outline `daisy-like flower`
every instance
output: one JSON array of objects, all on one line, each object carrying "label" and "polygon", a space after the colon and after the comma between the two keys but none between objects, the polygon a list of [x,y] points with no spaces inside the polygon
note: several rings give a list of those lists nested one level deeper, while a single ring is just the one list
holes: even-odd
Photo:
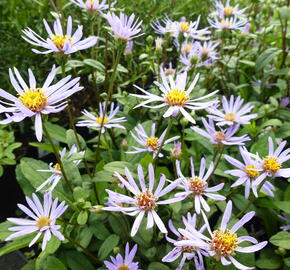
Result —
[{"label": "daisy-like flower", "polygon": [[[209,107],[215,103],[216,101],[199,102],[214,95],[219,91],[215,91],[205,96],[194,99],[190,99],[190,94],[193,90],[199,78],[199,74],[195,77],[193,81],[186,90],[187,72],[182,73],[177,75],[175,82],[172,75],[166,76],[161,68],[160,72],[162,83],[155,81],[154,84],[157,85],[162,92],[161,96],[156,95],[149,92],[143,89],[136,85],[133,85],[146,95],[132,94],[130,95],[146,100],[134,107],[137,108],[142,106],[150,108],[157,108],[168,107],[168,108],[162,117],[169,117],[171,116],[176,117],[180,112],[189,122],[195,123],[195,121],[189,113],[185,109],[195,110],[204,109]],[[153,102],[161,102],[161,104],[154,106],[150,106],[146,104]]]},{"label": "daisy-like flower", "polygon": [[137,251],[137,245],[136,243],[130,252],[129,242],[128,244],[127,242],[125,249],[125,257],[123,258],[121,254],[117,254],[116,258],[110,256],[111,260],[111,262],[108,261],[104,261],[104,263],[107,269],[110,270],[141,270],[139,267],[139,263],[137,262],[133,262],[134,257]]},{"label": "daisy-like flower", "polygon": [[[40,191],[41,190],[46,186],[49,188],[44,191],[49,192],[53,191],[56,186],[62,177],[62,175],[61,168],[59,163],[57,163],[53,165],[53,163],[50,163],[49,165],[49,169],[47,170],[38,170],[36,171],[43,172],[49,172],[53,174],[39,186],[36,190],[36,192]],[[77,147],[74,145],[73,144],[67,156],[68,158],[77,153]],[[66,148],[65,148],[61,151],[59,151],[60,157],[62,161],[66,154]],[[77,166],[82,161],[80,160],[74,160],[73,163]],[[85,152],[86,151],[80,151],[79,154],[83,156]]]},{"label": "daisy-like flower", "polygon": [[8,102],[0,100],[0,104],[6,105],[8,107],[1,106],[0,113],[5,113],[7,119],[0,121],[0,124],[6,124],[12,122],[20,122],[25,118],[35,116],[35,127],[36,137],[38,141],[42,141],[42,120],[41,115],[44,114],[57,113],[63,110],[67,106],[67,102],[64,100],[82,89],[78,83],[80,78],[71,79],[71,75],[64,78],[57,83],[52,85],[51,84],[55,77],[56,73],[56,69],[54,65],[42,87],[37,86],[35,77],[31,69],[28,69],[29,79],[29,87],[25,82],[16,68],[14,68],[15,77],[11,69],[9,69],[9,73],[10,81],[14,88],[18,92],[18,97],[15,97],[2,89],[0,89],[0,98],[8,100]]},{"label": "daisy-like flower", "polygon": [[77,121],[76,126],[85,127],[93,127],[100,128],[102,125],[101,133],[104,133],[106,128],[117,128],[124,129],[126,128],[118,123],[126,122],[126,121],[125,117],[121,117],[115,118],[115,117],[119,110],[119,106],[114,107],[116,106],[115,105],[114,103],[111,104],[110,111],[109,113],[105,113],[105,110],[106,104],[104,101],[103,103],[99,103],[99,114],[100,115],[96,116],[86,110],[82,111],[82,114],[88,118],[90,119],[86,120]]},{"label": "daisy-like flower", "polygon": [[[115,172],[115,174],[128,191],[129,191],[133,194],[133,198],[110,190],[106,190],[109,196],[109,206],[103,208],[103,210],[121,212],[128,215],[136,216],[131,232],[131,237],[135,236],[145,215],[147,216],[147,224],[146,229],[152,228],[155,222],[161,233],[167,233],[167,230],[163,222],[157,214],[156,209],[159,205],[165,205],[182,200],[179,198],[173,198],[162,200],[158,199],[172,191],[176,186],[180,184],[181,179],[175,180],[165,187],[164,186],[166,182],[166,177],[162,174],[154,193],[153,190],[155,179],[154,167],[150,163],[148,169],[149,171],[149,183],[147,188],[144,176],[143,170],[141,165],[138,165],[138,178],[141,189],[138,186],[127,167],[125,170],[126,179],[122,177],[119,173]],[[128,204],[132,206],[123,206],[123,204]]]},{"label": "daisy-like flower", "polygon": [[173,21],[169,19],[167,15],[165,15],[165,19],[162,19],[161,22],[158,20],[151,24],[151,26],[157,34],[161,35],[165,35],[167,33],[171,33],[169,34],[173,35],[175,29]]},{"label": "daisy-like flower", "polygon": [[60,20],[58,18],[54,23],[53,27],[54,33],[45,19],[43,21],[46,31],[49,37],[45,39],[40,36],[35,32],[32,29],[28,28],[22,31],[23,33],[22,38],[29,43],[38,47],[46,49],[45,51],[40,51],[32,48],[32,51],[39,54],[46,54],[54,52],[54,53],[71,54],[77,51],[83,50],[89,48],[93,46],[97,43],[97,36],[91,36],[85,39],[81,40],[83,34],[82,30],[83,26],[79,25],[75,33],[72,36],[72,20],[71,16],[68,17],[66,35],[62,28]]},{"label": "daisy-like flower", "polygon": [[[182,256],[180,263],[176,269],[177,270],[181,270],[186,260],[190,261],[194,259],[195,267],[198,270],[204,270],[204,266],[203,259],[202,255],[207,256],[207,253],[205,252],[201,249],[195,247],[189,246],[185,246],[179,247],[177,246],[172,250],[165,256],[162,259],[163,262],[172,262],[176,260],[181,256]],[[174,235],[178,238],[175,240],[171,238],[166,234],[166,238],[168,242],[174,244],[178,241],[183,240],[187,240],[187,238],[182,236],[174,226],[171,219],[170,221],[169,219],[168,226],[169,228]],[[187,217],[182,217],[183,222],[185,227],[189,225],[195,228],[196,224],[196,214],[192,215],[188,212]],[[205,226],[203,226],[199,231],[199,232],[203,232],[205,228]]]},{"label": "daisy-like flower", "polygon": [[[197,231],[194,227],[189,225],[184,229],[179,229],[179,232],[189,240],[182,240],[175,243],[175,245],[180,247],[185,246],[191,246],[198,247],[208,252],[208,254],[216,259],[221,261],[222,264],[226,266],[232,264],[238,269],[244,270],[249,269],[254,269],[254,267],[248,267],[243,265],[237,261],[234,257],[236,252],[247,253],[252,253],[262,249],[267,245],[267,241],[259,242],[254,238],[250,236],[238,236],[236,232],[246,223],[253,218],[256,212],[253,211],[246,214],[236,223],[229,229],[227,227],[231,216],[232,210],[232,203],[230,200],[227,204],[221,223],[219,228],[212,232],[207,219],[204,213],[202,212],[210,237],[204,235]],[[238,245],[243,242],[246,241],[253,243],[255,245],[244,247]]]},{"label": "daisy-like flower", "polygon": [[220,129],[218,132],[216,129],[214,123],[212,119],[211,120],[210,118],[208,123],[204,118],[201,118],[203,124],[206,130],[207,131],[205,131],[195,126],[191,128],[197,133],[209,139],[212,144],[223,145],[244,145],[244,142],[249,141],[250,141],[250,138],[246,135],[241,136],[239,137],[233,136],[239,128],[239,125],[233,125],[229,126],[226,130]]},{"label": "daisy-like flower", "polygon": [[[248,152],[245,147],[240,147],[239,150],[244,162],[244,163],[227,155],[224,155],[224,158],[238,169],[227,170],[223,173],[229,174],[233,176],[238,177],[237,181],[230,186],[235,187],[241,185],[245,183],[245,198],[248,199],[249,197],[251,187],[254,195],[258,197],[256,186],[257,185],[253,185],[253,184],[258,176],[259,176],[262,169],[258,161],[256,156]],[[273,191],[271,191],[275,189],[273,185],[268,181],[266,181],[261,189],[270,196],[274,197]]]},{"label": "daisy-like flower", "polygon": [[[156,133],[155,128],[156,126],[154,122],[151,127],[151,135],[148,136],[146,132],[141,124],[139,124],[134,128],[137,134],[137,137],[132,131],[130,132],[135,141],[139,143],[143,148],[132,146],[133,149],[134,147],[134,151],[129,151],[125,153],[131,154],[134,154],[144,152],[152,152],[154,159],[158,152],[165,135],[166,135],[167,129],[164,130],[160,137],[158,137],[154,134]],[[164,141],[163,147],[167,144],[180,138],[180,136],[175,136],[171,138]],[[163,157],[163,154],[159,153],[158,157]]]},{"label": "daisy-like flower", "polygon": [[263,172],[257,178],[253,185],[257,186],[261,184],[260,183],[268,176],[269,177],[282,177],[286,178],[290,177],[290,168],[282,168],[284,162],[285,162],[290,159],[290,148],[287,149],[283,151],[283,150],[287,143],[287,141],[282,141],[278,146],[276,150],[274,150],[273,140],[270,136],[268,139],[268,144],[269,148],[268,155],[262,159],[259,159]]},{"label": "daisy-like flower", "polygon": [[220,1],[215,1],[215,5],[217,9],[217,11],[220,17],[223,18],[234,16],[240,17],[238,16],[244,16],[244,14],[243,14],[247,8],[239,9],[239,4],[235,5],[236,6],[231,6],[230,4],[230,0],[227,0],[226,4],[225,5]]},{"label": "daisy-like flower", "polygon": [[221,30],[243,30],[243,26],[247,23],[247,21],[243,19],[238,19],[238,17],[234,16],[235,17],[220,18],[216,16],[213,20],[209,18],[208,19],[209,24],[214,28]]},{"label": "daisy-like flower", "polygon": [[30,243],[29,246],[30,248],[43,234],[42,250],[45,250],[47,242],[50,241],[52,233],[60,240],[64,241],[64,237],[59,230],[61,226],[55,224],[57,219],[65,212],[68,206],[63,202],[58,205],[58,201],[57,197],[53,202],[51,193],[45,193],[44,196],[44,201],[42,205],[38,197],[34,194],[32,194],[32,201],[30,198],[26,197],[27,204],[29,205],[30,209],[25,206],[19,203],[18,206],[24,213],[28,215],[31,219],[15,218],[7,218],[8,221],[19,226],[10,227],[9,230],[15,232],[5,239],[5,241],[9,241],[17,237],[37,232],[37,234]]},{"label": "daisy-like flower", "polygon": [[140,33],[141,29],[140,27],[142,23],[142,19],[140,22],[138,19],[134,22],[135,16],[135,14],[132,14],[128,19],[128,16],[122,13],[121,12],[119,17],[114,13],[107,13],[107,14],[103,16],[106,18],[112,29],[114,33],[113,36],[117,39],[122,40],[127,42],[128,41],[138,37],[144,34],[145,33]]},{"label": "daisy-like flower", "polygon": [[84,0],[86,1],[80,0],[70,0],[72,3],[82,8],[87,10],[89,12],[93,13],[93,14],[97,12],[103,14],[102,11],[105,10],[110,9],[108,8],[113,7],[116,2],[116,1],[111,4],[110,5],[106,3],[106,0]]},{"label": "daisy-like flower", "polygon": [[221,111],[217,108],[210,108],[209,111],[210,115],[207,116],[217,122],[218,126],[238,124],[249,124],[251,119],[257,118],[257,114],[247,114],[250,113],[254,106],[253,106],[248,103],[246,105],[242,106],[244,101],[240,96],[238,96],[235,101],[233,94],[228,102],[227,98],[223,95],[222,104],[223,109]]},{"label": "daisy-like flower", "polygon": [[180,162],[178,159],[176,163],[177,174],[182,180],[181,184],[178,186],[185,190],[175,194],[175,197],[179,197],[184,198],[191,196],[194,198],[195,210],[197,214],[200,214],[201,207],[206,211],[211,211],[209,206],[203,196],[216,200],[225,200],[227,197],[212,193],[218,191],[222,189],[225,183],[222,183],[212,187],[208,187],[207,181],[212,174],[214,168],[214,164],[215,163],[211,162],[207,172],[205,173],[206,166],[206,162],[205,158],[201,158],[200,168],[198,176],[195,173],[195,171],[192,157],[190,158],[191,172],[191,178],[186,178],[182,173],[180,167]]}]

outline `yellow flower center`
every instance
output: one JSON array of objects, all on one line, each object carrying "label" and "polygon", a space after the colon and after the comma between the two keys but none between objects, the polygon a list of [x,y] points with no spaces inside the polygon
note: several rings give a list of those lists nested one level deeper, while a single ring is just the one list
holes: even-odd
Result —
[{"label": "yellow flower center", "polygon": [[172,75],[176,72],[174,71],[176,70],[172,69],[169,68],[165,70],[165,75],[167,76]]},{"label": "yellow flower center", "polygon": [[189,188],[192,192],[194,195],[198,195],[203,194],[204,190],[207,186],[206,182],[202,179],[196,176],[194,178],[190,178],[189,180],[189,184],[190,184]]},{"label": "yellow flower center", "polygon": [[66,35],[57,35],[57,34],[53,36],[51,40],[52,40],[52,41],[59,50],[62,50],[65,43],[67,41],[71,42],[72,40],[72,38],[70,36]]},{"label": "yellow flower center", "polygon": [[[103,125],[108,123],[109,120],[107,116],[104,117],[96,117],[98,118],[94,121],[97,121],[95,122],[101,125],[103,121]],[[104,121],[103,119],[104,118]]]},{"label": "yellow flower center", "polygon": [[37,221],[37,222],[36,226],[40,229],[46,226],[49,226],[52,220],[48,217],[40,217]]},{"label": "yellow flower center", "polygon": [[224,16],[231,16],[233,11],[233,7],[230,6],[224,9]]},{"label": "yellow flower center", "polygon": [[281,169],[282,166],[283,165],[277,162],[277,158],[276,157],[272,157],[266,156],[268,157],[264,158],[263,162],[263,166],[264,170],[269,172],[273,174],[274,174],[280,169]]},{"label": "yellow flower center", "polygon": [[191,50],[193,46],[193,44],[191,43],[186,44],[183,48],[183,49],[185,53],[189,53]]},{"label": "yellow flower center", "polygon": [[190,24],[187,22],[180,22],[179,27],[180,27],[180,31],[184,33],[188,31],[190,28]]},{"label": "yellow flower center", "polygon": [[224,117],[225,120],[228,121],[235,121],[236,119],[236,114],[232,113],[226,113]]},{"label": "yellow flower center", "polygon": [[183,107],[189,99],[189,98],[184,90],[172,89],[174,90],[169,91],[167,95],[165,97],[167,103],[171,106],[181,106]]},{"label": "yellow flower center", "polygon": [[215,136],[215,140],[217,143],[221,143],[224,139],[225,141],[226,136],[223,132],[219,131],[217,132],[216,132]]},{"label": "yellow flower center", "polygon": [[118,266],[117,270],[129,270],[129,267],[127,265],[123,265],[119,267]]},{"label": "yellow flower center", "polygon": [[217,255],[217,257],[226,256],[228,256],[232,254],[238,246],[237,243],[238,241],[237,234],[227,229],[225,230],[220,229],[213,232],[211,247],[212,250],[216,251]]},{"label": "yellow flower center", "polygon": [[231,25],[230,21],[228,21],[222,20],[221,23],[222,27],[225,28],[229,28]]},{"label": "yellow flower center", "polygon": [[257,171],[257,167],[256,167],[252,165],[248,165],[246,166],[245,167],[245,171],[250,178],[253,179],[259,176],[259,172]]},{"label": "yellow flower center", "polygon": [[153,193],[147,190],[148,191],[143,192],[136,196],[136,204],[141,210],[148,211],[153,210],[156,206],[156,199],[153,194]]},{"label": "yellow flower center", "polygon": [[156,150],[158,147],[159,146],[158,137],[149,137],[146,141],[146,146],[149,148],[153,148],[151,149]]},{"label": "yellow flower center", "polygon": [[[191,253],[195,251],[196,249],[196,247],[192,246],[182,246],[181,248],[182,252]],[[186,237],[182,237],[181,240],[190,240]]]},{"label": "yellow flower center", "polygon": [[34,112],[38,112],[40,111],[46,106],[47,102],[47,97],[46,97],[43,89],[41,88],[31,88],[27,90],[23,92],[23,94],[19,96],[19,99],[22,103],[25,106],[29,109]]},{"label": "yellow flower center", "polygon": [[94,0],[87,0],[85,4],[88,9],[93,9],[94,5]]}]

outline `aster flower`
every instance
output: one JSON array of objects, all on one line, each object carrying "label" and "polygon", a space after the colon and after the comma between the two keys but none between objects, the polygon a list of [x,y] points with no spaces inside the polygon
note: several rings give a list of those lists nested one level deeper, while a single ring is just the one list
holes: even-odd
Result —
[{"label": "aster flower", "polygon": [[121,254],[117,254],[116,258],[110,256],[112,262],[106,261],[104,261],[104,263],[107,269],[110,270],[141,270],[139,267],[139,263],[137,262],[133,262],[134,257],[137,251],[137,245],[136,243],[130,252],[129,245],[129,243],[127,243],[125,249],[125,257],[123,258]]},{"label": "aster flower", "polygon": [[253,185],[257,186],[261,184],[260,183],[268,176],[269,177],[282,177],[286,178],[290,177],[290,168],[282,168],[284,162],[285,162],[290,159],[290,148],[287,149],[283,151],[287,143],[287,141],[282,141],[278,146],[276,150],[274,150],[273,140],[270,136],[268,139],[268,146],[269,148],[268,155],[262,159],[259,159],[259,161],[263,170],[263,172],[257,178]]},{"label": "aster flower", "polygon": [[86,11],[94,13],[97,12],[103,14],[102,10],[103,11],[104,10],[110,9],[108,8],[113,7],[116,2],[116,1],[109,5],[106,2],[106,0],[84,0],[70,0],[72,3],[82,8],[88,10]]},{"label": "aster flower", "polygon": [[11,83],[18,94],[18,98],[1,89],[0,90],[0,97],[9,101],[7,102],[0,99],[0,103],[5,105],[8,107],[1,106],[0,113],[5,113],[6,119],[1,121],[0,124],[5,124],[13,122],[20,122],[25,118],[35,116],[35,127],[36,137],[38,141],[42,141],[42,120],[41,115],[44,114],[57,113],[63,110],[67,105],[67,101],[64,100],[83,88],[78,83],[80,78],[71,79],[71,75],[64,78],[57,83],[52,85],[51,84],[55,77],[56,73],[56,69],[54,65],[42,87],[37,86],[35,77],[31,69],[28,69],[29,79],[29,87],[25,82],[16,68],[14,68],[15,77],[11,69],[9,69],[9,75]]},{"label": "aster flower", "polygon": [[182,143],[180,142],[174,142],[174,146],[172,150],[171,148],[171,152],[170,155],[172,159],[179,159],[182,155]]},{"label": "aster flower", "polygon": [[257,114],[248,114],[252,110],[254,106],[253,106],[248,103],[242,107],[244,101],[239,95],[235,100],[233,95],[231,95],[229,102],[225,96],[224,95],[222,100],[222,104],[223,110],[218,110],[220,109],[216,108],[209,109],[210,116],[209,114],[208,117],[218,122],[217,124],[218,126],[238,124],[249,124],[251,119],[257,118]]},{"label": "aster flower", "polygon": [[230,0],[227,0],[226,4],[225,5],[220,1],[215,1],[215,5],[217,9],[217,11],[220,17],[223,18],[234,16],[240,17],[238,16],[244,16],[244,14],[243,14],[247,8],[239,9],[239,4],[235,5],[236,6],[231,6],[230,4]]},{"label": "aster flower", "polygon": [[46,49],[45,51],[40,51],[32,48],[32,51],[39,54],[46,54],[54,52],[54,53],[71,54],[77,51],[83,50],[89,48],[93,46],[97,43],[97,36],[91,36],[85,39],[81,40],[83,35],[82,30],[83,26],[79,25],[75,33],[72,36],[72,19],[70,15],[68,18],[66,34],[65,35],[62,28],[60,20],[58,18],[54,23],[53,27],[54,33],[44,18],[43,22],[49,38],[45,39],[40,36],[35,32],[32,29],[28,28],[22,31],[23,33],[22,38],[29,43],[38,47]]},{"label": "aster flower", "polygon": [[[176,260],[181,256],[182,256],[180,263],[176,269],[177,270],[181,270],[186,260],[190,261],[194,259],[195,267],[198,270],[204,270],[204,266],[203,259],[202,255],[207,256],[207,253],[202,250],[201,249],[190,246],[186,247],[187,246],[179,247],[177,246],[172,250],[165,256],[162,259],[163,262],[172,262]],[[178,241],[182,240],[186,240],[186,238],[182,236],[174,226],[171,219],[170,221],[169,219],[168,226],[169,228],[174,235],[178,238],[175,240],[171,238],[166,234],[166,238],[168,242],[174,244]],[[196,224],[196,214],[192,215],[189,213],[187,213],[187,217],[182,217],[183,222],[185,227],[189,225],[195,228]],[[205,226],[203,226],[199,231],[199,232],[203,232],[205,228]]]},{"label": "aster flower", "polygon": [[201,158],[200,168],[198,176],[195,173],[193,161],[192,157],[190,158],[191,174],[191,178],[186,178],[182,173],[180,167],[180,161],[177,159],[176,164],[177,173],[178,177],[182,179],[182,183],[178,186],[185,190],[177,193],[176,192],[175,197],[187,198],[185,197],[191,196],[194,198],[195,210],[197,214],[200,214],[201,207],[206,211],[210,211],[210,208],[203,196],[216,200],[225,200],[227,197],[212,193],[218,191],[222,189],[224,185],[224,183],[211,187],[208,187],[207,181],[210,177],[214,169],[214,164],[215,163],[211,162],[207,172],[205,173],[206,166],[206,162],[205,158]]},{"label": "aster flower", "polygon": [[9,230],[15,232],[5,239],[5,241],[9,241],[17,237],[37,232],[37,234],[30,243],[29,246],[30,248],[43,234],[42,250],[45,250],[47,242],[51,241],[51,236],[52,234],[62,241],[64,240],[64,236],[62,234],[59,230],[61,226],[55,224],[57,219],[65,212],[68,206],[63,202],[58,205],[58,201],[57,197],[53,202],[52,198],[51,193],[45,193],[44,196],[44,201],[42,205],[38,197],[34,194],[32,194],[32,201],[30,198],[26,197],[27,204],[29,205],[30,209],[25,206],[19,203],[18,206],[24,213],[28,215],[31,219],[15,218],[8,218],[7,220],[12,223],[20,226],[9,227]]},{"label": "aster flower", "polygon": [[[227,227],[231,216],[232,210],[232,203],[230,200],[227,204],[219,229],[212,232],[207,219],[204,213],[202,212],[207,229],[210,235],[210,237],[205,236],[199,232],[192,226],[188,225],[186,229],[179,229],[179,232],[189,240],[182,240],[175,243],[175,245],[180,247],[185,246],[199,247],[208,253],[208,254],[216,259],[221,261],[222,265],[226,266],[232,264],[238,269],[254,269],[254,267],[248,267],[243,265],[237,261],[234,257],[236,252],[247,253],[252,253],[262,249],[267,245],[267,241],[259,242],[254,238],[250,236],[238,236],[236,232],[246,223],[253,218],[256,212],[253,211],[246,214],[236,223],[229,229]],[[245,241],[255,244],[251,246],[243,247],[239,246],[240,242],[241,243]]]},{"label": "aster flower", "polygon": [[[141,124],[139,124],[134,128],[137,134],[137,137],[132,131],[130,132],[135,141],[139,143],[143,148],[132,146],[133,149],[134,147],[134,151],[129,151],[125,153],[131,154],[134,154],[144,152],[153,152],[153,156],[155,159],[156,154],[157,154],[166,134],[167,130],[167,128],[164,130],[160,137],[156,137],[155,132],[156,132],[155,128],[156,126],[154,122],[151,127],[151,135],[148,136],[146,132]],[[167,144],[180,138],[180,136],[175,136],[171,138],[164,141],[163,147]],[[163,154],[159,153],[158,157],[163,157]]]},{"label": "aster flower", "polygon": [[[38,170],[36,171],[43,172],[47,172],[51,173],[51,176],[42,183],[36,190],[36,192],[40,191],[42,189],[46,186],[49,188],[44,191],[48,192],[46,191],[50,192],[53,191],[56,186],[62,177],[62,173],[61,168],[59,163],[57,163],[53,165],[53,163],[49,163],[49,169],[47,170]],[[86,151],[82,151],[78,153],[77,149],[78,148],[74,145],[73,144],[67,156],[68,158],[77,153],[83,156],[85,152]],[[66,148],[63,148],[63,150],[59,152],[61,160],[63,160],[66,154]],[[82,160],[74,160],[73,162],[77,167],[81,161]]]},{"label": "aster flower", "polygon": [[102,124],[102,128],[101,132],[104,133],[106,128],[116,128],[125,129],[125,127],[119,124],[126,121],[125,117],[123,117],[115,118],[115,117],[119,110],[119,106],[114,107],[116,106],[115,105],[114,103],[111,104],[110,111],[109,113],[105,113],[105,110],[106,104],[104,101],[103,103],[99,103],[99,114],[100,115],[96,116],[86,110],[82,110],[82,114],[88,118],[90,119],[86,120],[77,121],[76,126],[85,127],[93,127],[100,128]]},{"label": "aster flower", "polygon": [[239,19],[237,16],[224,18],[220,18],[216,16],[215,16],[213,20],[209,18],[208,19],[209,24],[214,28],[221,30],[243,30],[243,26],[247,23],[247,21],[243,19]]},{"label": "aster flower", "polygon": [[[187,71],[181,74],[178,74],[175,81],[171,75],[167,77],[161,68],[160,72],[162,83],[155,81],[154,84],[159,87],[162,92],[161,96],[156,95],[149,92],[135,85],[133,85],[146,95],[132,94],[130,95],[146,100],[134,107],[137,108],[142,106],[150,108],[156,108],[169,107],[166,111],[163,116],[164,117],[174,116],[175,118],[180,112],[189,122],[195,123],[195,121],[189,113],[185,109],[195,110],[204,109],[212,105],[217,101],[199,102],[214,95],[219,91],[215,91],[205,96],[194,99],[190,99],[190,94],[193,90],[199,78],[199,74],[195,77],[193,81],[186,90],[187,75]],[[161,102],[161,104],[154,106],[148,106],[147,104],[152,102]]]},{"label": "aster flower", "polygon": [[174,25],[173,21],[169,19],[167,15],[165,15],[165,19],[162,19],[161,22],[158,20],[151,24],[151,26],[157,34],[161,35],[165,35],[166,33],[170,33],[172,35],[174,31]]},{"label": "aster flower", "polygon": [[144,33],[139,34],[141,30],[140,26],[141,26],[142,22],[137,19],[134,23],[135,15],[136,14],[132,14],[128,19],[128,16],[122,13],[121,12],[119,18],[116,14],[112,13],[107,13],[109,14],[104,15],[111,27],[114,33],[114,37],[117,39],[122,40],[127,42],[128,41],[138,37],[144,34]]},{"label": "aster flower", "polygon": [[[135,236],[145,215],[147,216],[147,224],[146,229],[152,228],[155,222],[161,233],[167,233],[167,230],[163,222],[158,215],[156,211],[157,206],[176,202],[182,200],[179,198],[173,198],[162,200],[158,199],[172,191],[176,186],[180,184],[181,179],[175,180],[164,188],[166,181],[166,177],[162,174],[154,193],[153,190],[155,179],[154,167],[150,163],[148,169],[149,179],[149,183],[147,188],[144,176],[143,170],[141,165],[138,165],[138,178],[141,189],[139,188],[130,171],[126,167],[125,170],[126,179],[116,172],[115,173],[119,180],[124,184],[125,188],[133,194],[133,197],[115,192],[107,189],[106,190],[109,196],[109,206],[103,208],[103,210],[120,212],[132,216],[136,216],[131,232],[131,237]],[[123,204],[128,204],[132,206],[123,206]]]},{"label": "aster flower", "polygon": [[227,128],[226,130],[220,129],[220,131],[216,131],[213,120],[211,119],[210,118],[208,123],[204,118],[201,118],[203,124],[206,130],[207,131],[205,131],[195,126],[191,128],[197,133],[204,137],[208,138],[212,144],[225,145],[244,145],[244,142],[249,141],[250,141],[250,139],[247,135],[243,135],[239,137],[237,137],[233,136],[239,128],[239,125],[232,125]]},{"label": "aster flower", "polygon": [[[230,186],[235,187],[241,185],[245,183],[245,198],[248,199],[249,197],[251,187],[254,194],[257,198],[258,196],[256,187],[257,186],[253,184],[258,176],[259,176],[262,169],[258,161],[256,156],[248,152],[245,147],[240,147],[239,150],[244,162],[243,163],[236,159],[225,154],[224,157],[228,162],[238,168],[231,170],[227,170],[223,173],[238,177],[237,181]],[[272,190],[274,190],[274,186],[268,181],[266,181],[262,188],[268,195],[273,197],[274,195]]]},{"label": "aster flower", "polygon": [[[288,223],[290,223],[290,218],[290,217],[284,214],[277,216]],[[284,230],[290,230],[290,224],[289,225],[281,226],[280,228]]]}]

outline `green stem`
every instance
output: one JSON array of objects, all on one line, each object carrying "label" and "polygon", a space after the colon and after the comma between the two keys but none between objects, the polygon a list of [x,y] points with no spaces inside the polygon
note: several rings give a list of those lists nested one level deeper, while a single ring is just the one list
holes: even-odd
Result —
[{"label": "green stem", "polygon": [[217,168],[222,156],[224,149],[224,145],[222,144],[223,145],[219,145],[219,147],[217,151],[215,152],[213,160],[214,160],[214,168],[212,172],[208,178],[208,182],[209,182],[214,173]]},{"label": "green stem", "polygon": [[73,192],[73,189],[71,184],[67,177],[67,176],[64,169],[63,164],[58,151],[55,146],[51,137],[46,127],[45,122],[43,125],[43,129],[46,136],[48,140],[52,147],[54,153],[56,157],[57,161],[60,166],[62,174],[62,176],[64,179],[68,188],[69,188],[70,192]]}]

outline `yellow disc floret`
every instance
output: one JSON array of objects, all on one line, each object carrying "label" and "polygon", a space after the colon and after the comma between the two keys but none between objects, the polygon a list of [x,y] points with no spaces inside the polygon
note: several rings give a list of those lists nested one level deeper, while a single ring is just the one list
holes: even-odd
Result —
[{"label": "yellow disc floret", "polygon": [[66,35],[56,35],[58,34],[54,35],[51,39],[52,41],[59,50],[63,50],[64,45],[66,41],[72,42],[72,38],[70,36]]},{"label": "yellow disc floret", "polygon": [[49,226],[52,220],[48,217],[43,216],[45,217],[40,217],[37,221],[37,222],[36,226],[40,229],[46,226]]},{"label": "yellow disc floret", "polygon": [[141,210],[148,211],[153,210],[156,206],[156,199],[152,192],[148,190],[146,191],[141,193],[136,196],[136,204]]},{"label": "yellow disc floret", "polygon": [[190,24],[189,23],[184,21],[185,22],[180,22],[179,27],[181,32],[185,33],[186,31],[187,33],[190,28]]},{"label": "yellow disc floret", "polygon": [[225,8],[223,14],[224,12],[224,16],[231,16],[233,12],[233,7],[230,6]]},{"label": "yellow disc floret", "polygon": [[19,96],[19,100],[21,101],[23,105],[29,109],[34,112],[38,112],[40,111],[46,106],[47,102],[47,98],[42,88],[31,88],[23,92],[23,94]]},{"label": "yellow disc floret", "polygon": [[[196,247],[192,246],[182,246],[181,248],[182,252],[189,253],[191,253],[195,251],[196,249]],[[186,237],[183,237],[180,239],[185,240],[190,240]]]},{"label": "yellow disc floret", "polygon": [[232,121],[232,122],[236,120],[236,114],[232,113],[226,113],[224,117],[225,120],[228,121]]},{"label": "yellow disc floret", "polygon": [[216,131],[214,138],[217,143],[222,143],[223,139],[224,141],[226,137],[225,133],[224,133],[220,131],[218,131],[217,133]]},{"label": "yellow disc floret", "polygon": [[149,137],[146,141],[146,145],[149,149],[149,147],[153,149],[154,150],[156,150],[158,147],[159,146],[158,137]]},{"label": "yellow disc floret", "polygon": [[257,170],[258,168],[252,165],[248,165],[244,167],[246,168],[244,169],[248,176],[252,179],[253,179],[259,176],[259,172]]},{"label": "yellow disc floret", "polygon": [[189,189],[192,191],[193,195],[198,195],[203,194],[204,190],[207,186],[206,182],[202,179],[196,176],[194,178],[190,178],[189,181]]},{"label": "yellow disc floret", "polygon": [[212,240],[211,245],[211,249],[215,251],[216,255],[219,259],[221,256],[228,256],[234,253],[235,249],[239,246],[237,246],[238,239],[237,234],[227,229],[225,230],[220,229],[213,232]]},{"label": "yellow disc floret", "polygon": [[171,106],[184,106],[189,99],[189,98],[185,91],[183,90],[174,89],[170,91],[169,91],[167,95],[165,97],[167,103]]},{"label": "yellow disc floret", "polygon": [[127,265],[123,265],[121,266],[120,266],[116,269],[119,270],[129,270],[129,267]]},{"label": "yellow disc floret", "polygon": [[103,125],[108,123],[109,120],[107,116],[103,117],[97,117],[96,121],[95,119],[96,123],[97,123],[101,125],[103,122]]},{"label": "yellow disc floret", "polygon": [[271,174],[275,174],[280,168],[281,170],[282,164],[278,163],[277,158],[278,157],[272,157],[266,156],[268,157],[264,158],[263,162],[263,166],[264,170],[271,173]]}]

